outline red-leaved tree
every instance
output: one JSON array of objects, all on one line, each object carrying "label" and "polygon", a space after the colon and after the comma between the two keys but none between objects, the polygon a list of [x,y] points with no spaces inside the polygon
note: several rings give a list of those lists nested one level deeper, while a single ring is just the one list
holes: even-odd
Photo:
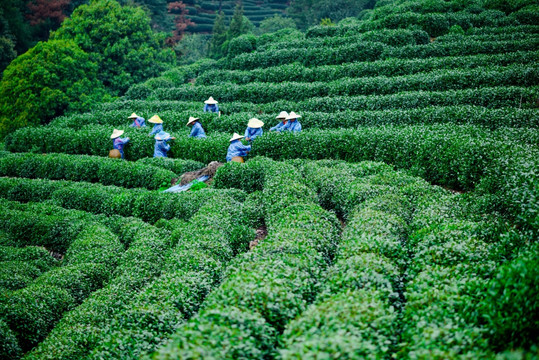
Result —
[{"label": "red-leaved tree", "polygon": [[59,25],[66,17],[66,9],[68,11],[71,0],[32,0],[27,3],[27,8],[29,9],[29,13],[26,16],[29,21],[30,25],[34,26],[42,24],[48,20]]},{"label": "red-leaved tree", "polygon": [[174,45],[181,40],[184,34],[187,27],[195,24],[191,20],[187,18],[188,12],[185,5],[182,1],[178,1],[169,3],[167,7],[169,13],[174,14],[174,23],[176,30],[173,31],[173,35],[166,40],[168,45]]}]

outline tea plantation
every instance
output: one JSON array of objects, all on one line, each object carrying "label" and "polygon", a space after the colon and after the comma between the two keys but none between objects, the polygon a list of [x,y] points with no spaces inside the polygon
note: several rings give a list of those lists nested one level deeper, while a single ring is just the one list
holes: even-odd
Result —
[{"label": "tea plantation", "polygon": [[[489,6],[494,1],[382,0],[359,21],[310,28],[302,37],[290,38],[287,28],[271,36],[242,36],[231,41],[228,57],[179,67],[133,87],[119,100],[98,105],[90,112],[59,116],[46,126],[22,128],[7,135],[0,156],[0,359],[535,359],[539,357],[539,75],[539,5],[532,1],[504,12]],[[224,161],[231,134],[244,132],[248,120],[254,116],[265,122],[264,135],[256,139],[245,163],[229,163],[219,168],[208,189],[167,194],[158,190],[185,172],[201,169],[212,161]],[[156,113],[163,119],[165,130],[176,137],[166,158],[152,158],[154,143],[147,128],[131,128],[128,116],[134,112],[148,119]],[[269,133],[280,110],[299,113],[302,133]],[[125,160],[108,159],[113,129],[123,129],[131,141],[125,147]],[[208,137],[204,139],[189,138],[188,116],[199,117]],[[210,95],[219,101],[221,115],[202,112],[203,103]],[[258,230],[267,230],[267,236],[250,248]]]}]

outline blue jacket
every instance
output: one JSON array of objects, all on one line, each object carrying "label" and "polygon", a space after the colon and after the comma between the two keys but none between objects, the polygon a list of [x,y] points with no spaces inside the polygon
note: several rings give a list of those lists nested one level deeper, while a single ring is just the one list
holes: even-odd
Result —
[{"label": "blue jacket", "polygon": [[301,125],[298,120],[294,120],[296,121],[289,121],[282,129],[282,131],[299,132],[300,132],[302,128]]},{"label": "blue jacket", "polygon": [[130,126],[131,127],[146,127],[145,120],[145,119],[141,117],[137,117]]},{"label": "blue jacket", "polygon": [[154,148],[154,157],[167,157],[167,153],[170,149],[170,145],[169,145],[165,142],[169,140],[156,140]]},{"label": "blue jacket", "polygon": [[212,112],[217,113],[219,112],[219,108],[217,104],[205,104],[203,109],[205,113],[206,112]]},{"label": "blue jacket", "polygon": [[271,128],[270,127],[270,131],[275,131],[279,132],[284,130],[283,129],[286,125],[281,121],[280,123],[275,126]]},{"label": "blue jacket", "polygon": [[206,138],[206,136],[205,132],[200,123],[201,122],[196,121],[195,122],[192,127],[192,129],[189,136],[191,137],[200,138]]},{"label": "blue jacket", "polygon": [[155,135],[162,131],[163,131],[163,125],[161,124],[155,124],[151,131],[149,135]]},{"label": "blue jacket", "polygon": [[255,128],[247,127],[247,128],[244,135],[245,137],[250,139],[250,141],[253,141],[255,138],[263,135],[263,129],[261,128]]},{"label": "blue jacket", "polygon": [[230,144],[228,149],[226,158],[227,162],[231,161],[232,158],[237,156],[241,156],[242,157],[247,155],[247,154],[251,149],[251,145],[243,145],[240,140],[235,140],[230,143]]},{"label": "blue jacket", "polygon": [[123,149],[124,145],[129,142],[130,139],[128,138],[118,138],[120,137],[113,139],[113,149],[117,149],[121,153],[121,157],[122,159],[124,158],[124,154]]}]

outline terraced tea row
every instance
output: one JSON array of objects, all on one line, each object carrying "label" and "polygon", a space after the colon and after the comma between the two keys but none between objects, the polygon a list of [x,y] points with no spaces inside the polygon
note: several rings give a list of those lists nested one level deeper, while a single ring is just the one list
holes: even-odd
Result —
[{"label": "terraced tea row", "polygon": [[[301,112],[301,124],[305,130],[314,129],[354,128],[364,126],[434,124],[449,123],[479,125],[492,130],[503,128],[533,128],[539,126],[539,114],[534,109],[525,109],[509,108],[493,109],[477,106],[457,106],[439,107],[434,106],[425,108],[396,110],[362,111],[346,111],[330,113],[320,112]],[[218,117],[210,113],[198,113],[194,110],[181,111],[165,110],[159,113],[165,124],[167,130],[183,136],[187,136],[186,120],[191,116],[199,117],[207,134],[211,135],[215,132],[231,132],[243,133],[248,120],[255,117],[263,121],[265,129],[277,123],[276,114],[264,114],[253,112],[242,112]],[[127,110],[113,110],[103,113],[89,113],[58,118],[49,126],[80,130],[98,125],[105,125],[114,128],[127,128],[132,121],[125,121],[130,114]],[[179,174],[188,171],[195,170],[197,166],[202,167],[200,163],[194,163],[178,159],[157,159],[147,158],[138,161],[162,167],[166,167],[168,163],[178,162],[187,164],[175,167],[167,168]]]}]

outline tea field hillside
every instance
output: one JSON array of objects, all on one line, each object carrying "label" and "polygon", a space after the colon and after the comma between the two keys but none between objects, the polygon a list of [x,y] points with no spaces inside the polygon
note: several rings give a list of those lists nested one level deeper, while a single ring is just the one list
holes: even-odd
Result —
[{"label": "tea field hillside", "polygon": [[[198,2],[195,0],[182,1],[186,6],[187,14],[186,16],[193,24],[187,27],[187,31],[194,33],[210,33],[212,32],[217,13],[221,10],[225,16],[232,17],[236,5],[236,1],[226,0],[206,0]],[[260,22],[265,19],[273,17],[275,15],[284,15],[288,5],[286,0],[266,0],[262,1],[256,0],[243,0],[242,3],[244,12],[244,16],[248,18],[255,26],[259,26]]]},{"label": "tea field hillside", "polygon": [[[287,28],[269,36],[241,36],[230,41],[228,57],[178,67],[130,88],[123,98],[95,106],[92,111],[59,116],[46,126],[21,128],[7,135],[0,158],[0,359],[539,359],[539,4],[535,2],[381,0],[359,19],[309,28],[304,34]],[[220,167],[207,188],[179,193],[160,192],[182,173],[201,169],[212,161],[224,161],[232,133],[243,133],[249,119],[255,117],[265,122],[264,135],[255,140],[245,163],[228,163]],[[133,111],[147,119],[158,113],[166,131],[176,137],[166,158],[152,158],[155,143],[147,128],[129,128]],[[301,133],[268,132],[282,110],[300,114]],[[108,158],[113,129],[122,129],[131,140],[125,147],[125,160]],[[208,137],[204,139],[189,138],[188,117],[199,117]],[[203,103],[210,95],[219,101],[220,114],[202,112]]]}]

